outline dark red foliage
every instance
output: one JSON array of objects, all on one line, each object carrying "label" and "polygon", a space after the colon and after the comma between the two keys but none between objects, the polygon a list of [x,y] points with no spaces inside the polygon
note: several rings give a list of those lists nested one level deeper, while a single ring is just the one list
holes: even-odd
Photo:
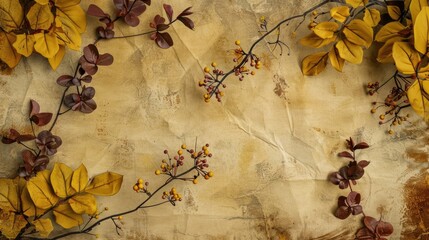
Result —
[{"label": "dark red foliage", "polygon": [[33,140],[36,138],[32,135],[28,134],[20,134],[17,130],[13,129],[10,129],[8,136],[3,136],[1,141],[2,141],[3,144],[11,144],[16,142],[19,143]]},{"label": "dark red foliage", "polygon": [[374,218],[369,216],[365,216],[363,220],[364,226],[363,228],[359,229],[357,233],[356,234],[356,239],[361,240],[387,240],[387,238],[384,238],[390,236],[393,232],[393,227],[390,223],[381,221],[381,220],[378,221]]},{"label": "dark red foliage", "polygon": [[125,23],[133,27],[137,26],[140,22],[140,21],[138,17],[139,16],[146,10],[146,4],[150,6],[150,1],[141,1],[137,0],[133,1],[127,0],[114,0],[115,7],[117,8],[117,16],[119,17],[123,17]]},{"label": "dark red foliage", "polygon": [[45,155],[40,155],[36,157],[32,151],[28,150],[23,150],[22,153],[23,163],[20,167],[18,171],[19,175],[28,179],[33,176],[38,172],[46,169],[46,167],[49,162],[49,157]]},{"label": "dark red foliage", "polygon": [[53,115],[52,113],[46,112],[39,113],[40,109],[40,107],[38,103],[34,100],[30,100],[30,114],[29,112],[30,117],[30,121],[34,123],[39,126],[44,126],[48,124],[51,120]]},{"label": "dark red foliage", "polygon": [[94,111],[97,107],[96,102],[92,99],[95,95],[95,89],[92,87],[87,87],[83,86],[82,92],[80,95],[76,93],[74,93],[67,95],[64,99],[64,104],[68,107],[72,109],[73,111],[77,111],[77,110],[83,113],[90,113]]},{"label": "dark red foliage", "polygon": [[98,66],[107,66],[112,64],[113,62],[113,56],[108,53],[102,54],[100,55],[97,48],[94,44],[90,44],[84,48],[84,55],[80,58],[79,63],[81,64],[81,68],[88,74],[90,75],[94,75],[98,70]]},{"label": "dark red foliage", "polygon": [[334,215],[338,218],[342,219],[346,219],[350,214],[355,215],[362,213],[362,206],[360,205],[361,197],[359,193],[352,191],[351,191],[347,197],[343,196],[340,196],[338,200],[338,207]]},{"label": "dark red foliage", "polygon": [[54,155],[57,151],[58,147],[62,146],[62,141],[60,137],[54,135],[49,131],[44,130],[39,133],[36,139],[36,144],[40,151],[41,149],[41,154],[43,154],[49,156]]}]

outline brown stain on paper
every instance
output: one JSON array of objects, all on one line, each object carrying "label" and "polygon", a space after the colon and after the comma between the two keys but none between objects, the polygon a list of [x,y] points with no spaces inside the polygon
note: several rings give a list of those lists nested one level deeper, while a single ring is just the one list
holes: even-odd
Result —
[{"label": "brown stain on paper", "polygon": [[414,161],[418,163],[422,163],[429,162],[429,154],[426,148],[428,146],[429,142],[429,137],[425,137],[423,140],[419,141],[419,144],[415,146],[410,147],[406,149],[406,154],[408,157],[413,159]]},{"label": "brown stain on paper", "polygon": [[402,225],[401,240],[429,240],[429,186],[428,184],[429,174],[425,169],[423,172],[409,179],[406,183],[404,187],[404,198],[405,206],[404,213],[402,219]]}]

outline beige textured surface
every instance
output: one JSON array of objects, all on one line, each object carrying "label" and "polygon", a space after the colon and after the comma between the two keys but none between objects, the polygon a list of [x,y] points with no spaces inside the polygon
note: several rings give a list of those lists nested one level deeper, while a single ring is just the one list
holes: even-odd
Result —
[{"label": "beige textured surface", "polygon": [[[371,148],[359,154],[359,157],[372,161],[356,189],[362,193],[364,212],[377,218],[383,208],[383,218],[394,225],[395,231],[391,239],[400,239],[406,198],[403,194],[404,182],[427,167],[427,157],[419,164],[405,154],[426,133],[423,125],[415,116],[412,123],[393,137],[385,134],[386,128],[379,127],[376,117],[369,114],[370,102],[378,99],[366,96],[363,86],[368,81],[380,80],[391,74],[392,69],[382,68],[374,62],[374,53],[366,52],[364,63],[359,66],[347,64],[343,74],[330,68],[318,77],[302,77],[298,61],[313,50],[296,46],[297,40],[288,36],[297,21],[283,31],[285,40],[291,47],[291,55],[279,57],[277,53],[271,54],[265,45],[258,46],[255,52],[263,57],[264,67],[257,75],[242,82],[233,77],[229,79],[223,103],[204,103],[198,81],[203,77],[202,68],[214,60],[225,70],[232,67],[230,50],[235,39],[240,39],[245,50],[258,38],[257,22],[260,15],[266,15],[272,24],[287,16],[299,13],[312,5],[313,1],[257,0],[212,1],[208,0],[170,0],[176,12],[188,6],[193,6],[196,31],[190,31],[178,23],[170,32],[175,42],[174,48],[162,51],[146,37],[101,42],[97,45],[102,53],[109,52],[115,57],[114,64],[110,68],[103,67],[91,85],[95,87],[98,109],[90,115],[71,113],[60,118],[54,133],[62,137],[64,144],[52,161],[65,162],[74,168],[84,163],[92,175],[107,170],[115,171],[125,175],[123,187],[119,194],[110,198],[99,198],[101,206],[109,206],[111,212],[126,210],[142,201],[143,195],[136,194],[130,189],[138,176],[150,181],[153,188],[163,180],[153,174],[163,156],[163,149],[177,150],[182,142],[192,146],[197,136],[199,143],[210,142],[214,156],[210,167],[216,173],[214,178],[196,185],[180,182],[174,184],[186,199],[175,207],[167,205],[126,216],[122,236],[116,236],[112,223],[106,222],[95,230],[104,239],[348,239],[360,226],[360,218],[352,217],[342,222],[332,215],[338,196],[348,194],[326,181],[329,172],[336,170],[346,162],[336,157],[336,153],[344,149],[344,140],[349,136],[369,142]],[[59,75],[72,73],[80,53],[68,52],[64,61],[56,72],[51,71],[47,62],[37,56],[22,60],[11,76],[0,76],[0,127],[4,131],[11,127],[28,129],[26,118],[29,98],[39,101],[44,111],[55,111],[62,89],[54,81]],[[20,160],[17,156],[19,146],[1,146],[1,159],[0,176],[11,176]],[[131,29],[119,23],[116,27],[117,35],[145,31],[151,18],[162,11],[162,3],[155,1],[142,18],[141,26]],[[84,36],[84,44],[92,42],[96,19],[88,19],[89,27]],[[112,9],[111,1],[95,1],[107,9]],[[308,32],[304,26],[298,32],[298,37]],[[86,9],[91,1],[84,0],[81,5]]]}]

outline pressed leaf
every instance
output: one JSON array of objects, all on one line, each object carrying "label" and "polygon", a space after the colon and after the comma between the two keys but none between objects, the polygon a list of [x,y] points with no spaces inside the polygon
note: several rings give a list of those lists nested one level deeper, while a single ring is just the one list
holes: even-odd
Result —
[{"label": "pressed leaf", "polygon": [[363,21],[359,19],[355,19],[350,22],[350,23],[346,25],[343,31],[343,32],[346,37],[350,42],[360,46],[364,46],[367,48],[369,48],[373,40],[373,29],[367,24]]},{"label": "pressed leaf", "polygon": [[368,2],[368,0],[346,0],[346,3],[351,5],[353,8],[357,8],[357,7],[366,5]]},{"label": "pressed leaf", "polygon": [[66,8],[78,5],[80,4],[81,0],[55,0],[55,6],[59,8]]},{"label": "pressed leaf", "polygon": [[342,71],[345,61],[344,59],[340,57],[338,50],[334,47],[332,47],[329,53],[329,59],[331,64],[337,71],[342,72]]},{"label": "pressed leaf", "polygon": [[66,203],[65,204],[61,204],[54,208],[53,211],[53,215],[54,213],[56,223],[67,229],[80,225],[83,223],[83,219],[81,215],[74,212],[70,205],[71,204]]},{"label": "pressed leaf", "polygon": [[335,46],[337,49],[341,58],[351,63],[358,64],[362,63],[363,57],[363,51],[362,47],[359,46],[350,42],[346,39],[337,42]]},{"label": "pressed leaf", "polygon": [[12,179],[6,179],[2,178],[1,180],[0,178],[0,209],[1,209],[5,211],[14,211],[19,212],[20,209],[18,193],[17,188],[17,183]]},{"label": "pressed leaf", "polygon": [[0,232],[6,237],[10,239],[15,239],[20,232],[22,228],[26,226],[27,222],[24,217],[23,215],[19,215],[14,213],[15,212],[5,212],[4,210],[0,210]]},{"label": "pressed leaf", "polygon": [[340,22],[344,22],[350,14],[350,8],[347,6],[337,6],[339,7],[335,7],[331,8],[330,13],[331,17]]},{"label": "pressed leaf", "polygon": [[375,40],[375,41],[380,42],[385,42],[392,38],[400,36],[399,33],[403,30],[407,28],[399,22],[390,22],[382,27],[378,32],[376,35]]},{"label": "pressed leaf", "polygon": [[366,9],[364,15],[363,19],[365,23],[369,25],[370,27],[374,27],[377,26],[381,19],[381,16],[379,10],[375,9]]},{"label": "pressed leaf", "polygon": [[[57,15],[62,24],[62,27],[66,33],[69,30],[67,29],[74,28],[80,33],[83,33],[86,29],[86,17],[85,13],[82,8],[78,5],[69,4],[65,5],[68,2],[63,0],[64,5],[61,7],[57,8]],[[55,4],[58,5],[58,3]]]},{"label": "pressed leaf", "polygon": [[394,20],[398,20],[401,16],[401,10],[398,6],[392,5],[388,5],[387,8],[389,16]]},{"label": "pressed leaf", "polygon": [[351,153],[347,151],[345,151],[338,153],[339,158],[340,157],[344,157],[352,159],[354,159],[352,154]]},{"label": "pressed leaf", "polygon": [[376,231],[379,235],[384,236],[388,236],[392,234],[393,232],[393,227],[390,223],[381,221],[380,220],[376,227]]},{"label": "pressed leaf", "polygon": [[32,54],[34,47],[35,40],[34,35],[20,34],[18,35],[16,35],[16,40],[13,44],[14,49],[15,48],[18,53],[24,55],[25,57],[29,57]]},{"label": "pressed leaf", "polygon": [[31,99],[30,102],[30,113],[29,115],[30,117],[34,115],[39,113],[40,111],[40,106],[37,101]]},{"label": "pressed leaf", "polygon": [[177,17],[178,20],[182,22],[185,26],[192,30],[194,30],[195,26],[193,21],[189,18],[188,17],[184,17],[184,15]]},{"label": "pressed leaf", "polygon": [[55,56],[59,49],[59,44],[57,38],[52,32],[45,33],[41,32],[43,33],[38,33],[34,34],[35,41],[34,48],[34,49],[43,56],[47,58],[51,58]]},{"label": "pressed leaf", "polygon": [[362,160],[358,162],[358,165],[363,168],[364,168],[370,164],[370,162],[365,160]]},{"label": "pressed leaf", "polygon": [[426,121],[429,117],[429,102],[428,98],[429,88],[429,81],[424,81],[416,80],[407,91],[407,94],[409,102],[416,113],[423,117],[424,117]]},{"label": "pressed leaf", "polygon": [[60,64],[65,54],[65,47],[61,45],[60,44],[58,52],[56,53],[54,57],[48,59],[51,67],[54,70],[58,69],[57,68]]},{"label": "pressed leaf", "polygon": [[350,217],[351,212],[347,206],[340,206],[342,207],[338,207],[334,215],[338,218],[341,219],[346,219],[349,215]]},{"label": "pressed leaf", "polygon": [[315,48],[319,48],[327,45],[335,41],[336,39],[336,33],[334,37],[325,39],[321,38],[313,32],[299,40],[301,45]]},{"label": "pressed leaf", "polygon": [[82,41],[80,33],[73,27],[68,27],[67,25],[63,24],[61,28],[55,28],[55,33],[57,36],[58,42],[60,45],[64,45],[71,49],[76,50],[80,50],[81,45]]},{"label": "pressed leaf", "polygon": [[163,7],[166,13],[170,23],[171,21],[172,23],[173,14],[173,10],[172,6],[167,4],[163,4]]},{"label": "pressed leaf", "polygon": [[0,0],[0,25],[3,30],[7,32],[11,32],[19,27],[22,21],[23,17],[23,10],[20,3],[16,1],[6,0]]},{"label": "pressed leaf", "polygon": [[19,54],[13,46],[13,44],[16,40],[16,35],[12,33],[8,33],[1,31],[0,32],[0,60],[6,63],[10,68],[14,68],[17,65],[21,58],[21,54]]},{"label": "pressed leaf", "polygon": [[97,195],[101,195],[108,196],[116,194],[120,189],[122,184],[123,176],[119,174],[111,172],[105,172],[94,177],[88,186],[86,187],[85,192],[91,193]]},{"label": "pressed leaf", "polygon": [[418,15],[422,9],[423,7],[428,6],[428,4],[427,0],[412,0],[410,4],[409,10],[410,10],[412,16],[412,20],[414,24],[416,23],[416,19]]},{"label": "pressed leaf", "polygon": [[53,115],[54,114],[45,112],[46,113],[38,113],[31,116],[30,120],[36,124],[36,125],[40,126],[44,126],[48,124],[52,118]]},{"label": "pressed leaf", "polygon": [[30,196],[37,208],[46,209],[53,207],[58,201],[59,199],[55,194],[51,186],[50,179],[50,170],[45,170],[40,172],[34,177],[29,180],[27,186]]},{"label": "pressed leaf", "polygon": [[166,49],[172,46],[173,46],[173,41],[169,33],[165,32],[162,33],[158,32],[157,31],[155,40],[157,44],[160,48]]},{"label": "pressed leaf", "polygon": [[88,183],[88,173],[86,167],[82,164],[75,170],[74,171],[72,177],[71,185],[74,189],[76,192],[80,192],[84,190]]},{"label": "pressed leaf", "polygon": [[75,192],[71,185],[71,183],[73,171],[71,168],[66,165],[62,163],[55,163],[54,167],[50,176],[50,179],[52,187],[56,195],[62,198],[65,198],[72,195]]},{"label": "pressed leaf", "polygon": [[21,196],[22,211],[25,216],[29,217],[38,216],[45,212],[44,211],[44,210],[37,208],[33,202],[29,193],[28,190],[27,186],[26,185],[22,192],[20,198]]},{"label": "pressed leaf", "polygon": [[311,76],[317,75],[323,71],[326,67],[328,57],[328,53],[326,52],[319,52],[321,53],[317,53],[309,55],[302,60],[302,71],[304,75]]},{"label": "pressed leaf", "polygon": [[392,55],[394,59],[396,66],[396,67],[401,73],[408,74],[413,74],[416,72],[417,66],[421,59],[419,53],[406,42],[395,42],[393,45],[392,51]]},{"label": "pressed leaf", "polygon": [[359,142],[361,143],[356,144],[354,147],[355,150],[360,149],[364,149],[369,148],[369,145],[368,144],[364,142]]},{"label": "pressed leaf", "polygon": [[78,214],[87,214],[92,215],[96,213],[97,209],[96,199],[94,195],[88,193],[84,193],[82,194],[73,196],[73,197],[68,200],[69,203],[74,212]]},{"label": "pressed leaf", "polygon": [[330,38],[334,37],[335,32],[337,31],[339,27],[338,23],[334,22],[322,22],[318,24],[312,29],[315,34],[324,39]]},{"label": "pressed leaf", "polygon": [[30,9],[27,14],[27,18],[30,24],[30,25],[33,30],[39,30],[37,29],[47,30],[50,28],[54,21],[54,17],[48,4],[44,5],[42,5],[35,3]]},{"label": "pressed leaf", "polygon": [[423,7],[419,14],[417,16],[414,26],[414,48],[418,51],[423,54],[426,54],[427,50],[427,46],[429,42],[429,7]]},{"label": "pressed leaf", "polygon": [[52,219],[46,218],[42,219],[39,219],[32,222],[41,237],[48,237],[49,235],[53,230],[53,226],[51,220]]},{"label": "pressed leaf", "polygon": [[393,46],[395,42],[399,42],[404,40],[404,38],[400,37],[394,37],[385,42],[383,46],[379,49],[377,57],[377,61],[378,61],[381,63],[395,62],[394,61],[392,54]]}]

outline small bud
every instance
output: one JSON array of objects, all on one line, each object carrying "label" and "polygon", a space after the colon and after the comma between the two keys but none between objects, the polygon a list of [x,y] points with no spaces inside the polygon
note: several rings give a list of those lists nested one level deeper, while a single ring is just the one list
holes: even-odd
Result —
[{"label": "small bud", "polygon": [[235,46],[236,44],[237,46],[241,44],[240,40],[236,40],[235,42]]}]

